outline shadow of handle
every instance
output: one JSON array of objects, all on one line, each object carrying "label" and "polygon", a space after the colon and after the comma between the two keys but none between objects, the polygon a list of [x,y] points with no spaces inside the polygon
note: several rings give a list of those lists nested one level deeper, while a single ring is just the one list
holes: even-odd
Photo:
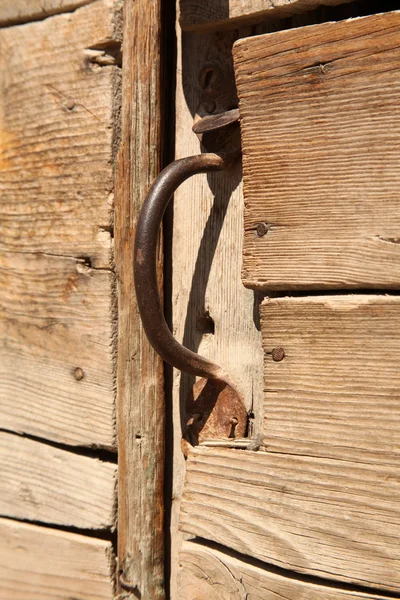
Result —
[{"label": "shadow of handle", "polygon": [[156,263],[157,247],[161,222],[166,209],[176,189],[188,178],[199,173],[208,173],[222,170],[230,166],[233,157],[209,153],[189,157],[174,161],[161,172],[150,189],[141,210],[138,221],[135,238],[134,263],[134,276],[136,293],[139,310],[144,329],[151,344],[159,355],[168,363],[179,370],[209,379],[216,379],[232,385],[232,381],[222,367],[181,345],[172,335],[166,322],[160,298],[158,287]]}]

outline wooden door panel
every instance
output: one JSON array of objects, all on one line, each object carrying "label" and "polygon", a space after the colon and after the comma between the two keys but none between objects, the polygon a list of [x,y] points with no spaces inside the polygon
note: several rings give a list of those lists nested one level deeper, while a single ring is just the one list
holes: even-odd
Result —
[{"label": "wooden door panel", "polygon": [[[270,451],[299,454],[367,463],[377,470],[384,465],[399,466],[400,451],[400,298],[394,296],[351,295],[337,296],[265,299],[260,308],[264,355],[264,429],[265,443]],[[285,356],[281,361],[273,360],[278,348],[282,348]]]},{"label": "wooden door panel", "polygon": [[246,209],[243,272],[244,285],[256,289],[394,288],[400,285],[400,222],[399,199],[400,179],[400,78],[400,12],[393,12],[337,23],[329,23],[243,39],[235,43],[233,52],[240,105],[243,151],[244,196]]},{"label": "wooden door panel", "polygon": [[204,539],[213,541],[247,555],[292,571],[339,581],[400,592],[400,513],[398,468],[382,464],[377,466],[355,461],[269,452],[267,447],[262,447],[259,452],[198,447],[191,454],[188,460],[185,487],[181,510],[181,528],[186,532]]},{"label": "wooden door panel", "polygon": [[[118,24],[118,1],[101,0],[67,14],[24,25],[2,28],[0,34],[0,284],[1,288],[0,319],[0,417],[3,428],[71,445],[97,446],[115,449],[115,406],[114,347],[116,322],[115,281],[112,265],[113,162],[117,137],[119,86],[118,48],[121,36]],[[6,3],[0,10],[0,16],[18,7],[28,17],[20,2]],[[60,1],[45,4],[56,9]],[[80,4],[70,1],[65,7]],[[30,8],[40,4],[29,2]]]},{"label": "wooden door panel", "polygon": [[178,596],[179,600],[260,600],[327,600],[361,600],[389,598],[376,593],[372,594],[352,589],[342,589],[338,586],[331,587],[324,582],[312,582],[289,576],[287,572],[278,570],[270,566],[266,568],[259,564],[249,564],[222,551],[192,542],[184,542],[180,556],[178,579]]},{"label": "wooden door panel", "polygon": [[112,600],[114,596],[113,584],[114,556],[111,542],[72,533],[45,528],[25,523],[20,523],[5,519],[0,519],[0,597],[9,600],[55,600]]},{"label": "wooden door panel", "polygon": [[114,531],[116,524],[116,503],[115,491],[117,472],[117,466],[109,462],[104,462],[88,456],[84,456],[16,435],[0,431],[0,515],[11,518],[77,528]]},{"label": "wooden door panel", "polygon": [[189,456],[180,523],[184,531],[214,541],[261,560],[297,572],[400,592],[400,482],[398,470],[400,442],[400,384],[398,367],[400,360],[400,298],[381,295],[280,298],[265,301],[261,307],[261,322],[264,354],[264,434],[259,452],[198,448]]}]

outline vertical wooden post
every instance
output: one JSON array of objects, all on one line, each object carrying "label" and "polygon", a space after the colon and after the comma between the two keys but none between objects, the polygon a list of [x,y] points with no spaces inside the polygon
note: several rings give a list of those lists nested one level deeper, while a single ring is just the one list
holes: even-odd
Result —
[{"label": "vertical wooden post", "polygon": [[[163,484],[164,466],[164,428],[163,363],[150,346],[140,324],[133,283],[133,251],[135,228],[139,211],[149,187],[160,170],[161,148],[161,0],[126,0],[124,6],[123,81],[122,116],[122,139],[117,168],[117,191],[115,217],[115,253],[118,287],[119,313],[119,328],[117,383],[117,421],[119,456],[119,530],[118,545],[119,567],[124,579],[137,589],[131,596],[152,600],[164,600]],[[160,281],[162,276],[162,257],[160,252],[158,259]]]}]

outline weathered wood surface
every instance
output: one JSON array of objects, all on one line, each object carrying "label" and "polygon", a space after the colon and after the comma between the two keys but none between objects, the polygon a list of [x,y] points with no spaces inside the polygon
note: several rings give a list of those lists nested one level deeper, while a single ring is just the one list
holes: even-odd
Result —
[{"label": "weathered wood surface", "polygon": [[95,539],[80,535],[50,529],[4,519],[0,519],[0,597],[4,600],[72,600],[113,600],[113,580],[114,560],[111,542]]},{"label": "weathered wood surface", "polygon": [[[336,23],[330,23],[240,40],[233,47],[242,123],[244,184],[246,205],[243,280],[246,286],[263,289],[310,289],[367,287],[396,288],[400,282],[400,236],[399,185],[400,88],[398,84],[400,63],[399,36],[400,12],[396,12]],[[265,225],[264,232],[257,233],[258,224]]]},{"label": "weathered wood surface", "polygon": [[225,25],[231,27],[248,23],[249,24],[268,19],[279,19],[314,9],[320,6],[335,6],[350,0],[180,0],[180,22],[183,29],[194,29],[199,30],[220,28]]},{"label": "weathered wood surface", "polygon": [[398,467],[382,463],[377,467],[366,462],[285,454],[261,451],[213,449],[197,447],[188,459],[186,480],[181,510],[181,526],[184,531],[208,540],[212,540],[248,555],[291,571],[396,592],[400,592],[400,515]]},{"label": "weathered wood surface", "polygon": [[[163,529],[164,437],[165,419],[163,369],[162,361],[150,345],[142,329],[135,296],[132,263],[136,222],[147,191],[160,171],[162,146],[161,45],[161,1],[138,0],[124,3],[123,90],[122,117],[122,142],[118,157],[115,220],[115,255],[118,285],[119,326],[117,388],[117,406],[119,462],[118,517],[119,526],[118,545],[119,568],[125,580],[136,586],[141,598],[164,599],[164,534]],[[157,264],[160,281],[162,276],[162,256],[160,251]]]},{"label": "weathered wood surface", "polygon": [[114,529],[116,522],[116,496],[115,492],[117,468],[115,464],[103,462],[97,459],[76,454],[12,434],[0,432],[0,515],[18,519],[88,529]]},{"label": "weathered wood surface", "polygon": [[27,22],[33,20],[43,19],[49,16],[70,11],[89,3],[94,0],[25,0],[21,1],[9,0],[2,0],[0,7],[0,26],[9,26],[18,23]]},{"label": "weathered wood surface", "polygon": [[[184,530],[204,538],[213,540],[244,553],[290,570],[400,592],[400,482],[399,478],[400,418],[399,372],[400,354],[400,297],[358,295],[270,299],[261,304],[261,321],[265,359],[264,441],[260,452],[197,449],[188,460],[181,524]],[[279,349],[283,349],[284,358],[279,361]]]},{"label": "weathered wood surface", "polygon": [[262,568],[241,561],[220,551],[190,542],[184,542],[180,556],[180,568],[178,576],[178,600],[244,600],[278,600],[282,599],[289,600],[362,600],[388,598],[377,593],[371,594],[353,590],[345,590],[318,582],[312,583],[293,578],[287,573],[282,573],[270,567]]},{"label": "weathered wood surface", "polygon": [[0,30],[0,97],[0,280],[1,284],[0,303],[0,405],[2,427],[70,444],[115,447],[113,352],[114,321],[111,225],[113,204],[113,159],[118,127],[117,117],[119,69],[115,62],[120,37],[117,4],[110,0],[101,0],[68,15],[57,16],[40,22]]},{"label": "weathered wood surface", "polygon": [[[172,247],[172,312],[173,332],[177,339],[189,348],[222,364],[236,380],[245,397],[247,407],[262,417],[262,364],[263,358],[258,321],[258,300],[253,293],[242,286],[240,278],[241,262],[240,250],[243,234],[243,201],[240,163],[225,173],[195,176],[183,184],[176,192],[174,198]],[[234,86],[234,81],[231,48],[236,36],[201,35],[185,33],[178,47],[176,110],[176,158],[199,154],[202,148],[197,137],[191,130],[196,113],[205,114],[204,105],[205,93],[198,79],[203,80],[204,69],[213,69],[217,88],[225,77],[225,90]],[[185,424],[185,403],[195,381],[193,376],[174,370],[172,399],[174,426],[173,477],[171,533],[172,552],[171,597],[176,598],[176,587],[179,544],[178,522],[185,466],[181,448],[182,429]],[[260,419],[256,425],[259,429],[263,426]],[[217,97],[217,110],[222,108]]]},{"label": "weathered wood surface", "polygon": [[[264,418],[265,443],[270,451],[299,454],[367,463],[378,472],[383,465],[395,467],[399,465],[400,449],[400,298],[387,296],[354,295],[271,299],[263,302],[260,309],[263,339],[265,391]],[[285,358],[278,363],[273,360],[274,348],[284,348]]]}]

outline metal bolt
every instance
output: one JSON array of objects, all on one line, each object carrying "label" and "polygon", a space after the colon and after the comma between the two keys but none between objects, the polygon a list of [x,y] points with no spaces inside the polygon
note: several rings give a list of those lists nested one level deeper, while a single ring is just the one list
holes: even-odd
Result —
[{"label": "metal bolt", "polygon": [[269,229],[269,225],[268,224],[264,222],[261,222],[257,224],[256,230],[258,237],[262,237],[266,235]]},{"label": "metal bolt", "polygon": [[83,379],[84,378],[84,374],[83,370],[79,367],[77,367],[74,371],[74,376],[77,381],[79,381]]},{"label": "metal bolt", "polygon": [[283,348],[281,347],[277,347],[279,348],[274,348],[272,351],[272,358],[275,362],[279,362],[283,360],[285,356],[285,352]]}]

